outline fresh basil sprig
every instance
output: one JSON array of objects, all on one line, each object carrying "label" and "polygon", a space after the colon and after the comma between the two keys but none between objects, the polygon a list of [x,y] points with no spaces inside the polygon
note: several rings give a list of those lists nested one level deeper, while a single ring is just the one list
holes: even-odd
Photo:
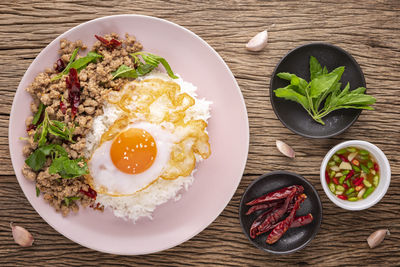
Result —
[{"label": "fresh basil sprig", "polygon": [[48,133],[61,138],[70,142],[74,143],[73,138],[72,140],[74,129],[75,128],[71,128],[67,127],[65,123],[55,120],[50,120],[47,112],[45,111],[43,120],[38,126],[36,130],[36,132],[34,136],[34,141],[37,141],[39,147],[44,146],[47,141],[47,137]]},{"label": "fresh basil sprig", "polygon": [[[132,68],[125,65],[121,65],[116,71],[112,72],[112,79],[121,78],[136,78],[140,76],[143,76],[149,73],[157,67],[161,63],[164,67],[170,77],[174,79],[178,78],[173,72],[170,66],[167,61],[163,58],[154,54],[141,52],[129,54],[133,57],[136,68]],[[140,55],[143,61],[141,61],[139,57]]]},{"label": "fresh basil sprig", "polygon": [[74,160],[69,159],[68,156],[61,156],[56,158],[55,158],[52,162],[49,168],[49,172],[50,174],[54,174],[58,173],[62,178],[66,179],[70,179],[78,177],[89,173],[87,164],[82,157]]},{"label": "fresh basil sprig", "polygon": [[102,55],[98,54],[95,52],[91,51],[84,57],[82,57],[76,60],[75,59],[80,48],[76,48],[73,52],[70,58],[69,62],[63,71],[57,75],[51,78],[51,82],[59,79],[68,74],[71,68],[75,68],[78,72],[85,68],[89,63],[94,62],[98,59],[103,57]]},{"label": "fresh basil sprig", "polygon": [[73,196],[75,197],[66,197],[65,196],[64,201],[67,207],[69,207],[70,203],[73,201],[78,200],[81,198],[77,196]]},{"label": "fresh basil sprig", "polygon": [[33,152],[25,161],[25,163],[35,171],[38,171],[43,168],[44,165],[46,161],[46,157],[52,154],[53,159],[54,158],[60,155],[61,156],[68,156],[68,155],[64,148],[61,146],[57,144],[49,144],[51,145],[47,145],[40,147]]},{"label": "fresh basil sprig", "polygon": [[324,125],[322,118],[334,110],[346,108],[374,110],[370,105],[374,104],[376,100],[373,96],[363,94],[366,90],[363,86],[351,91],[349,82],[342,91],[340,80],[345,69],[344,67],[338,67],[329,73],[326,67],[322,67],[316,58],[312,56],[310,58],[310,75],[311,81],[309,82],[291,73],[278,73],[277,77],[290,81],[288,86],[274,90],[275,96],[296,102],[303,106],[314,120]]}]

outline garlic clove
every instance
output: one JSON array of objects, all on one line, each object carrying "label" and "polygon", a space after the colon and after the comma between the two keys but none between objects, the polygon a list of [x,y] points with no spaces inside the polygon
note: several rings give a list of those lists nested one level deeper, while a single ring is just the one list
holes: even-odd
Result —
[{"label": "garlic clove", "polygon": [[246,49],[250,51],[259,51],[263,49],[267,44],[268,38],[268,34],[267,30],[265,30],[257,34],[252,38],[250,40],[246,45]]},{"label": "garlic clove", "polygon": [[23,247],[27,247],[32,246],[34,240],[32,235],[24,228],[19,226],[14,226],[12,222],[10,224],[12,230],[12,234],[15,242],[19,245]]},{"label": "garlic clove", "polygon": [[276,146],[281,153],[290,158],[295,158],[295,151],[288,145],[282,141],[278,140],[276,140]]},{"label": "garlic clove", "polygon": [[369,248],[374,248],[380,244],[384,239],[386,235],[390,235],[390,233],[388,229],[380,229],[371,234],[367,239],[368,245],[371,247]]}]

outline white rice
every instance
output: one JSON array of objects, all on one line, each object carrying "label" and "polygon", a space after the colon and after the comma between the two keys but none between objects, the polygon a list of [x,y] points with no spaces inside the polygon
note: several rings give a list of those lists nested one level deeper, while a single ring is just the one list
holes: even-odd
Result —
[{"label": "white rice", "polygon": [[[134,222],[141,217],[145,217],[152,218],[152,213],[156,207],[172,199],[176,201],[180,199],[179,191],[183,188],[187,190],[194,180],[193,174],[196,168],[189,177],[180,177],[174,180],[167,180],[159,179],[153,184],[144,190],[136,193],[132,196],[118,197],[113,197],[103,194],[98,194],[96,201],[105,207],[111,209],[115,216],[130,220]],[[196,93],[197,87],[190,83],[183,81],[181,77],[177,75],[180,78],[172,80],[167,74],[161,73],[152,73],[141,79],[156,78],[160,78],[166,80],[171,80],[179,84],[181,88],[181,92],[185,92],[195,99],[195,104],[186,111],[185,122],[192,119],[196,120],[201,119],[207,121],[210,117],[210,108],[211,102],[204,99],[196,99]],[[113,123],[120,115],[121,111],[111,104],[104,105],[104,114],[95,118],[94,120],[92,132],[87,135],[86,140],[86,154],[88,158],[99,142],[102,135]],[[196,154],[196,158],[199,162],[202,158]]]}]

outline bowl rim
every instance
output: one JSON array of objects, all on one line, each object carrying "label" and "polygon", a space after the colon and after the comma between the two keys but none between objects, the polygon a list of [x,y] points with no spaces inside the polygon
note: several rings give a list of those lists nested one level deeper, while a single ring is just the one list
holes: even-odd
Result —
[{"label": "bowl rim", "polygon": [[286,128],[295,133],[304,137],[315,139],[320,139],[333,137],[338,135],[344,132],[349,128],[356,122],[360,115],[363,109],[358,109],[356,114],[351,122],[342,129],[334,133],[326,135],[311,135],[303,133],[293,128],[286,123],[281,117],[277,111],[274,100],[274,96],[272,88],[273,82],[276,76],[276,73],[278,68],[284,60],[297,50],[305,48],[311,46],[316,46],[320,45],[329,47],[337,50],[345,54],[354,64],[356,68],[361,74],[362,86],[366,88],[366,82],[364,74],[361,67],[351,54],[345,50],[335,45],[329,43],[321,42],[313,42],[301,45],[292,49],[283,56],[276,65],[272,73],[270,80],[270,102],[274,112],[277,117]]},{"label": "bowl rim", "polygon": [[[320,169],[320,181],[325,193],[330,200],[337,206],[347,210],[362,210],[367,209],[373,206],[379,202],[383,198],[387,191],[389,187],[391,178],[391,171],[390,164],[386,156],[380,148],[373,144],[369,142],[361,140],[350,140],[343,142],[339,143],[329,150],[322,161]],[[334,196],[330,190],[325,180],[325,172],[326,166],[331,157],[340,149],[351,146],[360,147],[369,151],[376,159],[381,158],[382,160],[380,166],[380,170],[386,169],[385,170],[388,174],[384,177],[380,176],[379,184],[377,188],[381,185],[381,190],[376,190],[377,194],[369,196],[368,198],[359,201],[353,202],[342,200]]]},{"label": "bowl rim", "polygon": [[[239,205],[238,212],[240,224],[242,231],[252,245],[261,250],[274,254],[281,255],[290,254],[302,249],[308,245],[315,237],[319,231],[322,223],[323,217],[323,207],[321,199],[315,187],[305,178],[301,175],[292,172],[280,170],[275,170],[277,171],[272,171],[261,175],[254,180],[249,184],[244,192],[241,197]],[[257,182],[270,176],[279,175],[283,175],[281,174],[285,175],[292,176],[305,182],[312,190],[317,197],[320,208],[320,219],[318,223],[314,229],[314,231],[309,239],[298,247],[291,250],[285,251],[276,251],[260,246],[251,239],[246,232],[242,220],[241,211],[244,205],[244,197],[248,192]]]}]

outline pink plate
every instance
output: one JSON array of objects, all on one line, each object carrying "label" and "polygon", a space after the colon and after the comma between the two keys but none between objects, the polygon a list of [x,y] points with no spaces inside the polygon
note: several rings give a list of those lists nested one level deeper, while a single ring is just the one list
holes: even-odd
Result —
[{"label": "pink plate", "polygon": [[[223,59],[202,39],[190,31],[176,24],[157,18],[138,15],[120,15],[100,18],[82,24],[64,33],[48,45],[36,58],[26,72],[18,87],[12,107],[9,129],[9,141],[12,163],[21,188],[32,205],[44,220],[60,233],[77,243],[92,249],[113,254],[133,255],[157,252],[180,244],[196,235],[212,223],[228,204],[239,184],[245,167],[248,152],[249,138],[249,129],[246,109],[242,94],[234,77]],[[116,217],[109,210],[102,213],[82,208],[78,214],[64,218],[45,202],[42,197],[36,197],[34,184],[23,177],[21,171],[24,161],[22,150],[24,143],[18,138],[26,135],[24,122],[30,111],[31,97],[24,89],[31,83],[36,75],[47,67],[51,67],[56,60],[60,39],[81,40],[90,47],[95,41],[94,34],[102,35],[115,31],[122,36],[126,33],[133,34],[143,45],[146,51],[161,55],[167,59],[175,72],[180,74],[183,78],[197,86],[199,97],[204,97],[213,102],[208,128],[212,152],[210,158],[198,165],[194,183],[177,202],[171,201],[158,207],[153,214],[153,219],[141,219],[135,224]]]}]

